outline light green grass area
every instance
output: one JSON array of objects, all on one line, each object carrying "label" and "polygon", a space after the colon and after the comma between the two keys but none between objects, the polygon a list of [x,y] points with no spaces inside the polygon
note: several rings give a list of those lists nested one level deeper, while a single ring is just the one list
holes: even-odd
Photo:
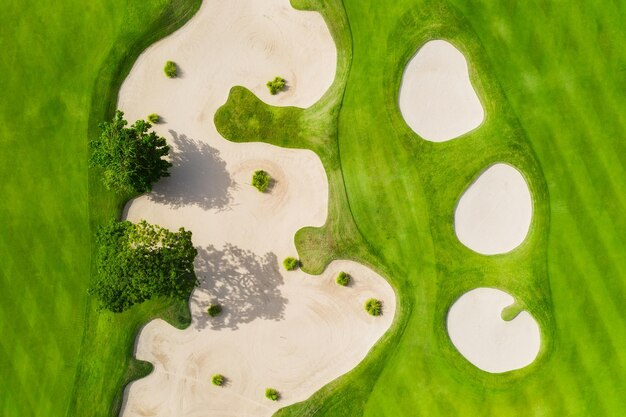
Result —
[{"label": "light green grass area", "polygon": [[[364,2],[360,0],[294,0],[295,7],[321,11],[328,23],[340,53],[337,80],[322,100],[307,110],[267,107],[241,86],[233,89],[226,105],[216,113],[216,125],[224,137],[240,142],[265,138],[276,145],[314,150],[321,158],[330,180],[329,222],[321,229],[305,228],[295,236],[305,271],[319,273],[332,258],[353,259],[371,266],[388,278],[396,290],[399,304],[394,325],[357,368],[320,390],[309,400],[279,411],[278,416],[352,417],[357,416],[610,416],[623,414],[626,404],[626,318],[620,306],[625,298],[626,238],[624,151],[625,116],[618,111],[625,105],[626,55],[620,47],[626,35],[621,30],[626,8],[594,1],[584,3],[494,2],[387,0]],[[487,114],[482,126],[459,139],[444,143],[424,142],[405,125],[396,101],[404,67],[419,47],[430,39],[447,39],[464,53],[470,64],[470,75]],[[479,286],[494,286],[510,292],[538,321],[542,330],[542,350],[536,362],[521,370],[495,375],[479,371],[454,350],[445,330],[445,315],[452,302],[465,292]],[[507,162],[523,171],[534,197],[533,227],[524,243],[511,254],[484,257],[460,245],[453,231],[453,210],[462,192],[489,164]]]},{"label": "light green grass area", "polygon": [[160,299],[118,317],[96,313],[86,294],[91,278],[91,228],[118,214],[123,197],[104,193],[96,174],[88,171],[88,140],[97,130],[97,123],[112,116],[120,83],[138,55],[143,49],[188,19],[199,6],[198,0],[156,0],[130,3],[122,0],[33,2],[10,0],[3,3],[0,15],[0,66],[2,70],[0,109],[0,171],[2,198],[0,205],[0,330],[0,414],[4,417],[44,416],[115,416],[124,382],[131,376],[148,371],[149,364],[129,363],[135,332],[147,318],[161,315],[180,325],[189,319],[186,307]]}]

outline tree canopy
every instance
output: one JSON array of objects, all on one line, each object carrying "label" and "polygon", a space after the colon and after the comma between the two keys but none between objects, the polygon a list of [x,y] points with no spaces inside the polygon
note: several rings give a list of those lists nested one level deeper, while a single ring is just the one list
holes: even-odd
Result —
[{"label": "tree canopy", "polygon": [[96,241],[99,246],[97,256],[97,279],[89,292],[97,297],[102,308],[115,312],[122,312],[133,306],[157,296],[167,296],[187,298],[198,283],[193,267],[193,261],[197,254],[191,240],[192,233],[182,228],[177,232],[172,232],[159,226],[150,224],[145,221],[135,224],[128,221],[112,221],[98,230]]},{"label": "tree canopy", "polygon": [[90,161],[92,166],[103,168],[103,180],[107,188],[116,190],[120,192],[142,193],[151,191],[152,185],[162,177],[169,176],[168,170],[172,166],[170,162],[162,158],[168,155],[170,149],[166,142],[165,138],[158,136],[154,131],[148,132],[152,125],[148,122],[141,120],[136,121],[132,126],[126,127],[128,123],[123,117],[124,113],[118,110],[112,122],[107,122],[100,124],[101,132],[100,136],[90,142],[92,153]]}]

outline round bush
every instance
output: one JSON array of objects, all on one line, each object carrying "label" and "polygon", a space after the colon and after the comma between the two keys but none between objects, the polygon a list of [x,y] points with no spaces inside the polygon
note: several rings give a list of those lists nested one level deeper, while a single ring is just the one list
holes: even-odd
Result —
[{"label": "round bush", "polygon": [[176,64],[172,61],[167,61],[164,67],[164,71],[165,75],[169,78],[175,78],[177,75],[177,68]]},{"label": "round bush", "polygon": [[286,85],[286,80],[281,77],[277,76],[272,80],[267,82],[267,86],[269,90],[270,94],[275,95],[279,92],[284,90]]},{"label": "round bush", "polygon": [[222,307],[218,304],[212,304],[208,307],[207,312],[210,317],[215,317],[221,314],[222,310]]},{"label": "round bush", "polygon": [[300,264],[299,260],[296,259],[292,257],[288,257],[284,259],[283,264],[284,268],[288,271],[292,271],[296,269],[297,269]]},{"label": "round bush", "polygon": [[336,283],[341,286],[347,286],[351,281],[351,276],[346,273],[342,271],[342,272],[339,273],[336,279]]},{"label": "round bush", "polygon": [[224,379],[223,375],[219,374],[217,374],[212,376],[212,384],[216,386],[222,386],[224,383]]},{"label": "round bush", "polygon": [[265,192],[269,186],[271,181],[271,177],[267,172],[262,170],[259,170],[254,172],[252,179],[252,184],[257,190],[261,192]]},{"label": "round bush", "polygon": [[270,400],[273,401],[278,401],[280,397],[280,395],[278,391],[276,389],[272,388],[267,388],[265,392],[265,397]]},{"label": "round bush", "polygon": [[147,119],[148,121],[153,124],[158,123],[160,119],[159,115],[155,113],[153,113],[149,115],[148,114]]},{"label": "round bush", "polygon": [[373,299],[368,299],[365,304],[365,309],[370,315],[375,316],[380,316],[382,313],[382,301],[375,299],[371,298]]}]

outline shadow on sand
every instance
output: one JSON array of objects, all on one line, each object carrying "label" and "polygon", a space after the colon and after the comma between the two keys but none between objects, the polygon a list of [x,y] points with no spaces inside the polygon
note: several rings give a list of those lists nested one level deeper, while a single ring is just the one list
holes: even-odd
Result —
[{"label": "shadow on sand", "polygon": [[[194,320],[198,329],[210,326],[215,329],[227,328],[235,330],[241,324],[250,322],[256,319],[273,320],[277,321],[283,319],[287,299],[283,297],[279,288],[284,282],[279,270],[279,266],[276,254],[268,253],[261,257],[248,250],[245,250],[230,244],[226,244],[222,251],[212,246],[199,248],[196,260],[196,272],[201,283],[199,290],[210,294],[212,298],[199,302],[200,311],[194,313]],[[205,311],[211,302],[218,302],[222,307],[222,313],[217,317],[211,319]]]},{"label": "shadow on sand", "polygon": [[153,192],[149,194],[150,200],[176,208],[188,205],[196,205],[205,210],[215,209],[220,211],[228,209],[232,199],[230,191],[235,184],[227,170],[225,161],[219,155],[219,151],[205,143],[191,139],[184,135],[169,129],[175,148],[170,154],[172,165],[169,177],[164,178],[154,185]]}]

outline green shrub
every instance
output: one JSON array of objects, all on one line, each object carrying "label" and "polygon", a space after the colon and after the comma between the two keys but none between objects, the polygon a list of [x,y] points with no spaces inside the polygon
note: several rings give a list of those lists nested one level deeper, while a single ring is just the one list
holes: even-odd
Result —
[{"label": "green shrub", "polygon": [[261,192],[265,192],[269,186],[271,181],[271,177],[267,172],[262,170],[259,170],[254,172],[252,179],[252,184],[257,190]]},{"label": "green shrub", "polygon": [[215,317],[221,314],[222,308],[219,304],[212,304],[207,308],[207,312],[210,317]]},{"label": "green shrub", "polygon": [[212,376],[212,384],[216,386],[222,386],[224,383],[224,379],[223,375],[219,374],[217,374]]},{"label": "green shrub", "polygon": [[382,313],[382,301],[375,299],[371,298],[373,299],[368,299],[365,304],[365,309],[370,315],[375,316],[380,316]]},{"label": "green shrub", "polygon": [[165,75],[169,78],[173,78],[177,77],[178,72],[176,64],[172,61],[167,61],[164,67],[164,71]]},{"label": "green shrub", "polygon": [[148,114],[147,119],[148,121],[153,124],[158,123],[160,119],[159,115],[155,113],[153,113],[149,115]]},{"label": "green shrub", "polygon": [[267,388],[265,392],[265,397],[270,400],[273,401],[278,401],[280,397],[280,395],[278,391],[276,389],[272,388]]},{"label": "green shrub", "polygon": [[267,84],[266,84],[269,90],[272,95],[276,95],[279,92],[284,90],[286,85],[286,80],[281,77],[277,76],[272,81],[268,81]]},{"label": "green shrub", "polygon": [[296,259],[292,257],[288,257],[284,259],[283,264],[284,268],[288,271],[292,271],[298,268],[300,264],[299,260]]},{"label": "green shrub", "polygon": [[339,273],[336,279],[336,283],[339,285],[343,286],[347,286],[351,281],[351,276],[346,273],[342,271],[342,272]]}]

